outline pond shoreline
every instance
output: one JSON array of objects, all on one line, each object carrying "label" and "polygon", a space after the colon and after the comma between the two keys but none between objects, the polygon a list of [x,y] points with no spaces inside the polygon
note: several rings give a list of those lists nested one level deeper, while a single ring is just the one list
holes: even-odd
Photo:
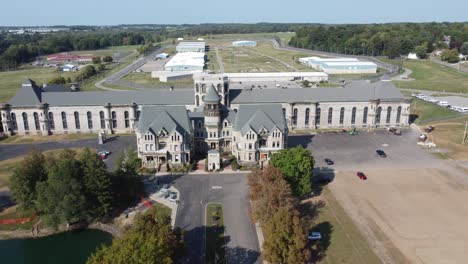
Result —
[{"label": "pond shoreline", "polygon": [[33,230],[19,229],[8,231],[0,231],[0,240],[16,239],[25,238],[37,238],[49,236],[71,231],[76,231],[80,230],[93,229],[102,231],[111,234],[113,238],[120,237],[122,236],[122,231],[113,225],[97,222],[98,223],[86,224],[79,224],[71,226],[67,225],[61,225],[56,229],[49,228],[45,228],[39,229],[35,232]]}]

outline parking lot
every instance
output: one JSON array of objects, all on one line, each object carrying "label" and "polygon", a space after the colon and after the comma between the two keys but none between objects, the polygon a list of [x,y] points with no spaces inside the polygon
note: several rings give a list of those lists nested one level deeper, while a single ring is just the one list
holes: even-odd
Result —
[{"label": "parking lot", "polygon": [[[465,224],[468,217],[468,206],[465,202],[468,198],[468,170],[459,161],[441,160],[416,145],[417,130],[407,130],[399,137],[383,131],[372,133],[361,133],[355,136],[338,133],[320,134],[314,137],[300,136],[290,138],[289,145],[298,144],[305,145],[313,151],[317,161],[317,166],[326,166],[323,158],[330,158],[336,163],[329,168],[334,173],[334,179],[329,185],[330,190],[368,239],[371,246],[385,263],[465,263],[468,258],[468,230]],[[383,149],[387,154],[388,158],[381,158],[376,154],[375,149]],[[364,172],[368,178],[365,182],[356,176],[357,170]]]}]

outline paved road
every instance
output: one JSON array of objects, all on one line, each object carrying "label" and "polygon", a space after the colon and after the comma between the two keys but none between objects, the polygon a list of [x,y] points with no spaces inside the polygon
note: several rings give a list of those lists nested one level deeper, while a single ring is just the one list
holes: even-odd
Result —
[{"label": "paved road", "polygon": [[0,161],[20,156],[25,155],[33,149],[44,151],[51,150],[69,148],[74,148],[87,147],[94,148],[98,150],[109,150],[111,154],[105,162],[110,171],[115,167],[115,161],[119,153],[126,150],[129,146],[132,147],[136,146],[136,136],[117,136],[110,137],[104,145],[98,145],[98,139],[89,139],[69,141],[46,142],[33,144],[0,144]]},{"label": "paved road", "polygon": [[427,95],[438,94],[451,95],[456,96],[460,96],[460,95],[464,96],[467,94],[462,92],[458,93],[451,92],[437,91],[424,90],[410,89],[406,89],[400,88],[400,90],[405,91],[407,91],[415,93],[422,93]]},{"label": "paved road", "polygon": [[205,215],[205,207],[210,202],[217,202],[223,204],[224,212],[224,219],[226,228],[225,233],[225,238],[227,242],[227,263],[260,263],[260,253],[254,224],[250,219],[248,209],[247,191],[246,178],[246,174],[214,174],[212,175],[199,175],[167,176],[162,182],[169,182],[175,186],[180,192],[180,199],[176,221],[176,226],[183,228],[185,231],[185,241],[188,251],[189,256],[185,263],[205,263],[205,235],[204,231]]}]

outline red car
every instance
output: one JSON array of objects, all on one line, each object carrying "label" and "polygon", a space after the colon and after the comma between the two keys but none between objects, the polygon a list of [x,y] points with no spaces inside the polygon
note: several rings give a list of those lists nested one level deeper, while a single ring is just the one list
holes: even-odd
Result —
[{"label": "red car", "polygon": [[367,180],[367,178],[365,174],[361,172],[357,172],[357,176],[362,180]]},{"label": "red car", "polygon": [[99,153],[98,156],[99,159],[104,160],[108,157],[107,156],[105,153]]}]

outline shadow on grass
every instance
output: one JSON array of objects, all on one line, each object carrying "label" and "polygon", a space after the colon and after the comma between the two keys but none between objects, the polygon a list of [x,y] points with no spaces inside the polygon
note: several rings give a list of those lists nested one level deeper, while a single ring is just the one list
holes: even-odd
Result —
[{"label": "shadow on grass", "polygon": [[314,232],[320,232],[322,237],[322,239],[310,242],[311,244],[312,259],[314,263],[318,262],[326,257],[326,253],[331,243],[331,237],[333,230],[333,226],[327,221],[328,222],[323,222],[316,225],[312,228],[313,233]]}]

